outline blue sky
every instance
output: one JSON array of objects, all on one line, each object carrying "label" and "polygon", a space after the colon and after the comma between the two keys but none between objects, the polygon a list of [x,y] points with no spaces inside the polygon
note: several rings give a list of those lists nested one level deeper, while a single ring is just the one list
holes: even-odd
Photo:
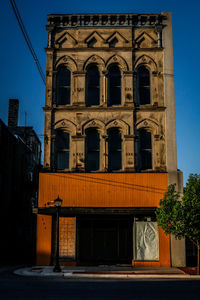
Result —
[{"label": "blue sky", "polygon": [[[178,167],[184,174],[184,181],[185,183],[190,173],[200,173],[200,157],[199,153],[200,145],[200,95],[199,91],[200,79],[199,71],[200,67],[200,61],[197,56],[200,48],[200,24],[199,19],[200,1],[196,0],[184,1],[174,0],[162,1],[155,0],[131,1],[127,0],[93,1],[40,0],[16,0],[17,5],[34,48],[45,73],[46,58],[44,49],[46,46],[47,35],[45,27],[47,20],[47,15],[51,13],[93,13],[97,12],[102,13],[159,13],[165,11],[172,11],[173,29],[174,62],[175,72],[175,90],[176,112]],[[25,125],[25,111],[27,114],[27,125],[34,126],[35,131],[42,137],[44,128],[44,114],[42,109],[45,99],[45,88],[32,57],[28,49],[13,13],[9,0],[0,0],[1,17],[0,20],[1,31],[0,54],[1,69],[0,76],[0,88],[1,92],[0,101],[0,117],[7,125],[8,98],[16,98],[20,99],[19,125]]]}]

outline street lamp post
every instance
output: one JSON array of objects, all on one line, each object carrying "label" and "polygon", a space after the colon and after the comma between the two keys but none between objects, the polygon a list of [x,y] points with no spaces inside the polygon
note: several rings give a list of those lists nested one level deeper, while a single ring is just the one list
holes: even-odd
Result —
[{"label": "street lamp post", "polygon": [[59,262],[59,218],[60,208],[62,204],[62,200],[61,200],[58,195],[58,198],[54,200],[54,202],[56,209],[56,215],[57,219],[56,226],[57,237],[56,250],[56,263],[53,270],[55,272],[61,272],[61,270]]}]

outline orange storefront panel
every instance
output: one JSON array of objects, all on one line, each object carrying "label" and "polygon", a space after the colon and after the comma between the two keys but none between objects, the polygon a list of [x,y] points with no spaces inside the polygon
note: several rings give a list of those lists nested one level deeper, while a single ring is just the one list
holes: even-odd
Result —
[{"label": "orange storefront panel", "polygon": [[51,216],[43,215],[39,215],[38,213],[37,218],[37,232],[36,251],[37,255],[36,264],[39,265],[50,265],[51,261],[51,253],[52,233],[52,218]]},{"label": "orange storefront panel", "polygon": [[39,207],[48,207],[48,202],[54,201],[59,196],[63,201],[62,206],[67,207],[153,207],[158,206],[159,202],[168,186],[168,173],[94,173],[96,174],[89,173],[40,173],[39,188]]}]

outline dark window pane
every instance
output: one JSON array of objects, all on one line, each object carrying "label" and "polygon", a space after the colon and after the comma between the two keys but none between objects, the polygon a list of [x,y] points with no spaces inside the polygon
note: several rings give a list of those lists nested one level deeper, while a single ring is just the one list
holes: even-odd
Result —
[{"label": "dark window pane", "polygon": [[152,155],[151,151],[147,151],[143,150],[145,151],[141,151],[141,169],[143,170],[152,169]]},{"label": "dark window pane", "polygon": [[148,87],[140,87],[139,89],[140,99],[140,103],[141,105],[150,104],[150,88]]},{"label": "dark window pane", "polygon": [[141,129],[139,132],[140,151],[140,166],[141,170],[152,169],[152,141],[151,132],[149,132],[145,130]]},{"label": "dark window pane", "polygon": [[99,86],[99,73],[98,69],[96,65],[90,65],[87,70],[87,82],[89,86]]},{"label": "dark window pane", "polygon": [[68,149],[69,151],[69,134],[66,132],[60,131],[62,130],[57,130],[56,135],[56,148],[59,150]]},{"label": "dark window pane", "polygon": [[108,131],[108,170],[110,171],[117,170],[121,170],[122,168],[122,145],[121,134],[118,128],[113,128]]},{"label": "dark window pane", "polygon": [[66,67],[62,67],[58,70],[57,77],[59,82],[59,86],[69,86],[70,84],[70,72]]},{"label": "dark window pane", "polygon": [[121,74],[120,73],[116,74],[112,74],[111,72],[110,79],[110,85],[116,87],[120,87],[121,85]]},{"label": "dark window pane", "polygon": [[65,66],[61,66],[58,71],[57,73],[56,84],[56,90],[57,100],[56,98],[57,105],[63,105],[70,104],[70,93],[71,77],[71,73]]},{"label": "dark window pane", "polygon": [[145,130],[140,130],[140,144],[142,149],[150,149],[152,148],[151,139],[151,133]]},{"label": "dark window pane", "polygon": [[108,104],[109,106],[114,105],[120,105],[121,103],[121,73],[119,67],[116,65],[112,65],[109,67],[108,82]]},{"label": "dark window pane", "polygon": [[138,86],[139,102],[141,105],[150,104],[150,75],[149,70],[144,66],[140,66],[138,70]]},{"label": "dark window pane", "polygon": [[70,142],[70,137],[68,133],[61,130],[57,130],[56,135],[55,144],[55,148],[57,156],[57,169],[61,170],[68,169],[69,167],[69,160]]},{"label": "dark window pane", "polygon": [[99,88],[97,87],[90,87],[90,90],[87,96],[87,106],[95,105],[99,105]]},{"label": "dark window pane", "polygon": [[57,91],[57,99],[59,99],[59,105],[61,105],[70,104],[69,99],[70,101],[70,88],[66,87],[60,87]]},{"label": "dark window pane", "polygon": [[99,153],[100,143],[99,134],[97,130],[95,129],[90,129],[86,130],[86,151],[85,155],[86,159],[85,166],[86,171],[94,171],[99,170]]},{"label": "dark window pane", "polygon": [[109,148],[111,151],[115,151],[117,150],[121,151],[121,134],[119,130],[120,129],[114,128],[109,131],[108,139],[109,143]]},{"label": "dark window pane", "polygon": [[91,151],[87,153],[86,167],[86,171],[88,172],[91,171],[95,171],[99,169],[99,152],[98,152]]},{"label": "dark window pane", "polygon": [[108,171],[112,171],[121,170],[121,152],[113,152],[112,155],[110,155],[108,163]]},{"label": "dark window pane", "polygon": [[145,67],[143,66],[139,68],[140,84],[142,86],[149,86],[150,84],[150,78],[148,69]]},{"label": "dark window pane", "polygon": [[99,72],[97,66],[93,64],[92,64],[87,67],[86,81],[86,105],[89,106],[95,105],[99,105],[100,97],[100,92],[99,88],[100,78]]},{"label": "dark window pane", "polygon": [[58,151],[60,152],[57,152],[57,169],[60,170],[68,169],[69,167],[69,152],[62,151]]},{"label": "dark window pane", "polygon": [[112,101],[113,105],[120,105],[121,103],[121,88],[119,87],[111,87],[110,90],[110,99],[114,99]]}]

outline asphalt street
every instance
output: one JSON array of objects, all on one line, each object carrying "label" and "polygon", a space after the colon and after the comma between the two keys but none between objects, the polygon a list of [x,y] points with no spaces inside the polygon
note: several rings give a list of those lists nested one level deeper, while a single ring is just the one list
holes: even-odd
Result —
[{"label": "asphalt street", "polygon": [[67,278],[31,277],[26,277],[15,275],[13,273],[13,268],[0,270],[0,299],[18,299],[25,300],[29,299],[46,300],[59,299],[72,300],[85,299],[90,300],[109,299],[146,300],[157,299],[161,300],[174,299],[179,300],[200,299],[200,281],[186,279],[182,280],[168,279],[170,280],[158,279],[134,279],[130,280],[126,279],[122,280],[104,279],[76,279],[72,280]]}]

